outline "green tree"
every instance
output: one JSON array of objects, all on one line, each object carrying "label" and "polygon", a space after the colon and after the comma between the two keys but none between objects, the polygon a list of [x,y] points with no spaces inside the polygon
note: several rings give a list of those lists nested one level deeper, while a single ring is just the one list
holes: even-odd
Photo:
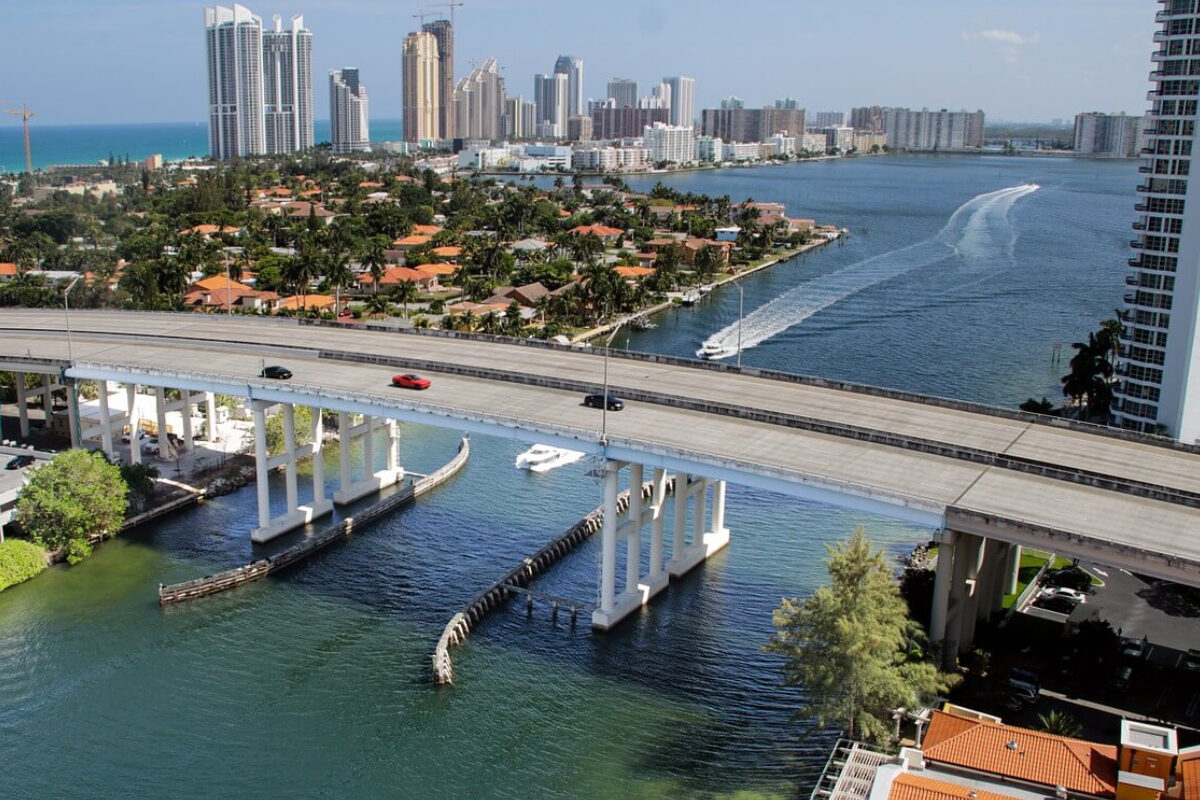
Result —
[{"label": "green tree", "polygon": [[776,632],[764,649],[785,656],[784,670],[785,684],[804,687],[806,694],[799,712],[817,719],[822,727],[832,723],[844,726],[846,737],[877,742],[889,740],[893,730],[892,711],[899,706],[912,707],[920,698],[946,691],[954,680],[923,658],[919,628],[911,621],[892,570],[882,551],[875,550],[861,526],[849,541],[828,547],[827,567],[832,581],[805,599],[783,599],[773,618]]},{"label": "green tree", "polygon": [[48,463],[33,471],[18,498],[17,519],[33,541],[51,550],[68,547],[68,561],[75,564],[90,553],[89,535],[116,534],[124,518],[129,490],[117,466],[110,463],[100,454],[77,449],[59,453]]},{"label": "green tree", "polygon": [[1037,729],[1059,736],[1070,738],[1078,738],[1083,732],[1082,724],[1071,715],[1052,709],[1049,713],[1038,715],[1037,722]]},{"label": "green tree", "polygon": [[[272,456],[279,454],[284,450],[285,441],[284,432],[284,414],[282,411],[268,416],[266,430],[266,439],[268,451]],[[294,410],[294,420],[295,446],[300,447],[311,443],[312,409],[307,406],[295,405]]]},{"label": "green tree", "polygon": [[29,579],[46,568],[46,555],[42,548],[23,540],[10,538],[0,543],[0,591],[11,586]]},{"label": "green tree", "polygon": [[392,301],[402,305],[404,318],[408,319],[408,304],[416,300],[419,295],[419,291],[416,285],[409,281],[402,281],[394,286],[391,292]]}]

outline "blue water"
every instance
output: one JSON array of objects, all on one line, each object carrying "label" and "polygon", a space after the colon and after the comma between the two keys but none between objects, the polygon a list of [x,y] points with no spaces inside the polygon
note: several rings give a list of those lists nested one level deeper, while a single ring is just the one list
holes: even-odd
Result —
[{"label": "blue water", "polygon": [[[0,596],[0,763],[20,766],[5,774],[5,797],[173,796],[426,797],[573,797],[653,798],[802,796],[827,755],[829,736],[804,737],[812,723],[790,718],[799,692],[780,689],[779,661],[760,652],[780,596],[808,593],[823,580],[823,546],[864,523],[875,540],[897,553],[929,535],[906,524],[731,486],[729,502],[732,545],[614,632],[601,636],[516,605],[492,616],[455,655],[457,687],[437,692],[429,683],[429,657],[444,622],[470,597],[598,503],[600,491],[585,462],[540,476],[512,469],[519,445],[475,436],[471,464],[457,481],[288,573],[232,593],[164,613],[155,604],[156,584],[196,577],[257,555],[248,540],[255,500],[252,487],[107,545],[79,568],[58,568]],[[1048,363],[1053,344],[1082,336],[1119,298],[1135,171],[1129,164],[995,158],[890,158],[674,176],[679,188],[788,202],[790,212],[851,228],[849,240],[753,276],[744,283],[747,317],[757,332],[745,362],[1003,404],[1054,390],[1060,368]],[[696,308],[663,314],[658,329],[628,336],[631,347],[685,355],[737,319],[738,290],[726,287]],[[589,542],[537,582],[540,589],[587,602],[596,596],[598,542]],[[403,460],[424,472],[448,458],[458,437],[452,432],[404,425]],[[988,194],[1029,183],[1040,189],[989,206]],[[337,454],[329,452],[325,475],[336,475]]]},{"label": "blue water", "polygon": [[[208,156],[208,130],[205,122],[141,124],[76,125],[39,125],[35,117],[31,124],[31,149],[35,169],[55,165],[94,164],[111,156],[139,161],[157,152],[169,161]],[[24,171],[24,151],[23,134],[20,118],[5,116],[0,122],[0,173]],[[394,141],[402,138],[400,119],[371,120],[371,141]],[[330,125],[328,120],[315,120],[314,125],[314,139],[318,142],[330,141]]]}]

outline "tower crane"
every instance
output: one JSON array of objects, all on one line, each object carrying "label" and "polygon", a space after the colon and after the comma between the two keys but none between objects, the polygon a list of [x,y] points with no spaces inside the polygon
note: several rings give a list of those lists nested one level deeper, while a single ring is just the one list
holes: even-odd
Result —
[{"label": "tower crane", "polygon": [[455,17],[456,8],[464,6],[464,2],[449,2],[445,3],[435,3],[430,5],[431,8],[442,8],[449,9],[452,28],[455,28]]},{"label": "tower crane", "polygon": [[20,110],[5,110],[5,113],[23,118],[24,131],[24,141],[26,168],[26,172],[30,174],[33,172],[32,165],[29,126],[29,120],[36,114],[24,104]]}]

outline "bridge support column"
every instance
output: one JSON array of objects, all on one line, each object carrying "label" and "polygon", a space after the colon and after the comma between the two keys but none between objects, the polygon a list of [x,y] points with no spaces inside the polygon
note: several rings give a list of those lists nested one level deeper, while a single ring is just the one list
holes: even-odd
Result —
[{"label": "bridge support column", "polygon": [[970,650],[974,640],[980,576],[985,540],[981,537],[960,533],[955,555],[954,583],[951,590],[954,621],[950,624],[951,632],[948,638],[947,658],[954,659],[960,654]]},{"label": "bridge support column", "polygon": [[648,570],[645,582],[646,601],[666,588],[669,582],[669,574],[664,567],[663,555],[664,551],[664,517],[667,483],[667,475],[664,469],[659,468],[654,471],[652,482],[652,492],[649,511],[651,520],[651,537]]},{"label": "bridge support column", "polygon": [[[323,468],[319,465],[320,453],[320,409],[313,409],[314,419],[312,426],[315,441],[311,447],[296,448],[294,405],[282,403],[284,450],[280,455],[271,458],[267,452],[266,435],[266,410],[271,404],[261,401],[254,401],[255,449],[259,511],[259,526],[250,534],[254,543],[265,542],[304,525],[332,511],[333,505],[324,495]],[[272,518],[270,510],[269,470],[282,465],[285,469],[286,512],[281,516]],[[313,501],[306,505],[300,505],[298,499],[298,461],[310,452],[314,455],[314,474]]]},{"label": "bridge support column", "polygon": [[18,371],[15,375],[15,384],[18,410],[19,430],[21,438],[28,438],[30,435],[30,428],[28,412],[28,400],[26,384],[26,373]]},{"label": "bridge support column", "polygon": [[944,644],[946,639],[951,588],[953,581],[957,535],[954,531],[944,530],[939,535],[939,543],[936,574],[932,602],[930,628],[930,640],[935,644]]},{"label": "bridge support column", "polygon": [[169,461],[173,457],[167,429],[165,389],[161,387],[155,387],[155,404],[158,447],[158,457],[160,461]]},{"label": "bridge support column", "polygon": [[[665,470],[656,469],[652,480],[650,502],[644,502],[642,494],[644,468],[637,464],[629,465],[629,501],[624,521],[618,520],[617,501],[620,491],[620,472],[626,465],[620,462],[609,461],[605,466],[604,486],[600,607],[593,612],[593,629],[607,630],[648,602],[669,585],[669,575],[663,565],[663,513],[665,505],[667,480]],[[618,594],[616,584],[618,545],[623,539],[625,543],[625,578],[623,590]],[[647,573],[642,574],[642,555],[643,529],[648,523],[651,527],[650,553]]]},{"label": "bridge support column", "polygon": [[[724,526],[725,482],[702,478],[697,478],[685,484],[676,483],[677,502],[676,507],[676,548],[667,567],[671,577],[681,577],[729,544],[730,531]],[[693,534],[691,544],[680,549],[682,529],[679,517],[680,503],[678,499],[681,491],[686,499],[691,497],[693,505]],[[712,492],[712,507],[711,520],[707,519],[708,494],[711,486]]]},{"label": "bridge support column", "polygon": [[112,422],[109,404],[109,385],[107,381],[102,380],[97,381],[100,422],[101,448],[110,459],[115,455],[112,428]]},{"label": "bridge support column", "polygon": [[181,391],[182,401],[181,445],[184,452],[191,452],[193,449],[193,433],[192,416],[193,406],[191,394],[189,390],[185,389]]},{"label": "bridge support column", "polygon": [[1006,556],[1004,571],[1005,575],[1004,594],[1014,594],[1017,590],[1019,583],[1019,576],[1020,564],[1022,556],[1022,549],[1021,545],[1010,544]]},{"label": "bridge support column", "polygon": [[140,427],[140,417],[136,403],[137,393],[135,384],[126,384],[126,393],[128,413],[128,421],[130,441],[129,446],[129,459],[131,464],[141,464],[141,450],[139,441]]},{"label": "bridge support column", "polygon": [[67,403],[70,442],[72,448],[82,448],[81,421],[80,417],[78,388],[73,378],[65,378],[65,391]]},{"label": "bridge support column", "polygon": [[205,431],[206,440],[209,444],[216,442],[217,410],[214,392],[205,392],[205,412],[206,416]]},{"label": "bridge support column", "polygon": [[44,418],[43,429],[48,432],[51,428],[54,404],[53,397],[53,379],[51,375],[43,374],[42,398],[43,412]]},{"label": "bridge support column", "polygon": [[[353,425],[349,414],[339,414],[339,429],[341,473],[340,489],[334,494],[334,502],[340,505],[347,504],[400,482],[405,477],[398,458],[399,434],[395,421],[364,416],[361,424]],[[351,483],[351,451],[354,440],[362,438],[364,479],[356,483]],[[384,470],[375,470],[374,434],[381,426],[387,430],[387,447]]]}]

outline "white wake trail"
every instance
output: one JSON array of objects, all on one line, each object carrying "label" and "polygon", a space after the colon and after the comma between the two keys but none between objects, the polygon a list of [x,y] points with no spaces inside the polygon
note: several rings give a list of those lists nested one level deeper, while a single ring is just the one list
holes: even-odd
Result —
[{"label": "white wake trail", "polygon": [[[960,206],[937,234],[921,242],[869,258],[838,271],[798,286],[753,311],[742,320],[741,350],[749,349],[804,321],[819,312],[874,285],[919,268],[930,266],[954,255],[960,255],[968,266],[1000,251],[1010,253],[1015,241],[1015,234],[1008,220],[1008,212],[1018,200],[1038,190],[1038,184],[1025,184],[979,195]],[[711,359],[727,358],[738,353],[738,323],[735,321],[707,339],[697,355],[709,351]]]}]

